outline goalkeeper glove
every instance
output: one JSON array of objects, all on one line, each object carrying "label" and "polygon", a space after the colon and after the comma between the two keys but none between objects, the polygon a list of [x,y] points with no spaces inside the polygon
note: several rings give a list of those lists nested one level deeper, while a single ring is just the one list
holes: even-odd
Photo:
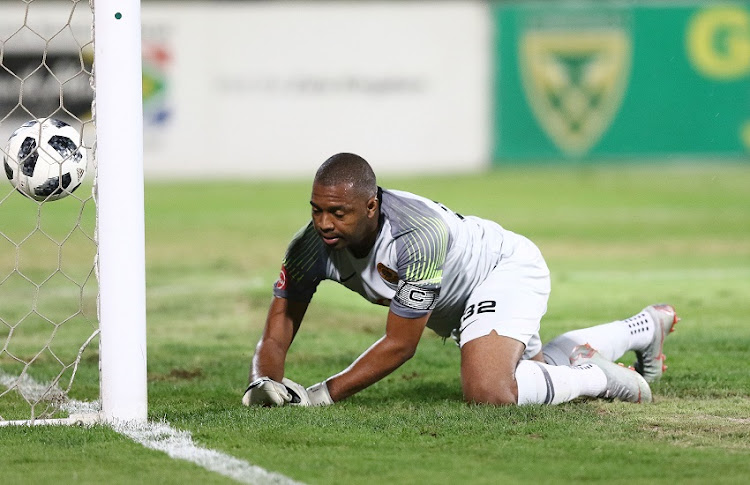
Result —
[{"label": "goalkeeper glove", "polygon": [[247,388],[241,402],[246,406],[259,405],[267,407],[280,406],[284,405],[292,400],[292,396],[285,385],[275,381],[267,377],[262,377],[252,382]]},{"label": "goalkeeper glove", "polygon": [[331,398],[325,381],[311,386],[306,389],[302,386],[291,380],[284,378],[283,382],[292,395],[292,399],[288,404],[298,406],[323,406],[330,405],[334,403]]}]

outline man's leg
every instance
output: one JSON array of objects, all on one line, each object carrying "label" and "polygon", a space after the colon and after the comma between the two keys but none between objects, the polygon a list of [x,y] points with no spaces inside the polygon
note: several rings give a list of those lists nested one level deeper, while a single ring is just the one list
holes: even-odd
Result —
[{"label": "man's leg", "polygon": [[467,402],[498,405],[519,404],[559,404],[581,396],[614,398],[634,402],[646,402],[651,400],[650,390],[642,377],[630,370],[616,365],[602,358],[593,350],[574,357],[580,361],[580,365],[566,366],[554,366],[531,360],[519,360],[524,351],[523,342],[493,332],[465,343],[461,349],[461,373],[464,398]]},{"label": "man's leg", "polygon": [[516,241],[512,258],[507,258],[476,288],[467,302],[458,333],[462,361],[461,365],[462,385],[465,401],[492,404],[556,404],[574,399],[580,396],[601,396],[637,402],[650,400],[650,392],[646,383],[637,373],[606,361],[596,354],[580,358],[580,365],[571,366],[568,360],[564,366],[552,366],[535,360],[522,360],[522,356],[531,359],[541,351],[539,336],[540,321],[546,310],[550,287],[549,272],[539,250],[528,240],[521,238]]},{"label": "man's leg", "polygon": [[488,335],[472,340],[461,347],[461,369],[462,387],[464,398],[467,402],[493,404],[497,405],[518,403],[518,388],[515,375],[517,365],[520,360],[525,348],[524,344],[517,340],[501,336],[494,331]]},{"label": "man's leg", "polygon": [[611,361],[617,360],[628,351],[635,350],[637,359],[635,367],[649,382],[657,380],[666,368],[663,364],[665,357],[663,353],[663,345],[667,335],[673,331],[678,318],[673,307],[664,303],[647,307],[637,314],[627,319],[569,332],[559,336],[544,346],[543,351],[546,362],[555,365],[568,365],[570,356],[576,346],[587,344],[594,348],[605,358]]},{"label": "man's leg", "polygon": [[[539,337],[540,321],[545,312],[549,293],[549,272],[537,248],[529,242],[513,255],[528,253],[526,258],[504,261],[474,291],[467,301],[458,334],[458,339],[461,350],[461,373],[464,398],[467,402],[501,405],[552,402],[547,399],[548,380],[535,363],[529,368],[524,358],[530,359],[541,353],[542,346]],[[574,390],[569,393],[564,390],[555,394],[559,403],[568,393],[574,398],[581,395]],[[557,387],[568,389],[562,381]],[[593,391],[598,396],[599,388]]]}]

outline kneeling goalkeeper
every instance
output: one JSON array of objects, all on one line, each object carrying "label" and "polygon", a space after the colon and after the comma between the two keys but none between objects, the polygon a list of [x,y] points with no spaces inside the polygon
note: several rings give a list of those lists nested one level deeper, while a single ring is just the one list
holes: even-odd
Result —
[{"label": "kneeling goalkeeper", "polygon": [[[671,305],[651,305],[627,319],[565,333],[542,347],[539,336],[540,322],[545,313],[550,290],[550,273],[538,248],[526,238],[485,219],[457,214],[439,203],[410,193],[379,188],[370,165],[357,155],[342,152],[324,161],[314,177],[311,198],[312,220],[299,231],[288,246],[263,333],[252,361],[250,383],[241,401],[246,405],[329,405],[346,398],[384,378],[414,355],[425,326],[442,336],[454,338],[460,347],[462,391],[466,402],[496,405],[557,404],[584,396],[639,402],[651,401],[650,383],[662,376],[664,340],[678,319]],[[342,372],[306,388],[285,377],[285,358],[319,282],[325,279],[336,281],[376,304],[389,306],[384,335]],[[630,349],[636,352],[635,370],[612,363]]]}]

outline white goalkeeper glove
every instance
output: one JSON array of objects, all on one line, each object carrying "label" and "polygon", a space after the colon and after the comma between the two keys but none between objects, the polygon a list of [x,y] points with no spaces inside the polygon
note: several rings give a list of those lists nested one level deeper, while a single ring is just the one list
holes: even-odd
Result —
[{"label": "white goalkeeper glove", "polygon": [[246,406],[257,405],[268,407],[282,406],[292,400],[292,395],[284,384],[275,381],[267,377],[262,377],[252,382],[247,388],[242,399],[242,403]]},{"label": "white goalkeeper glove", "polygon": [[284,377],[283,382],[292,395],[292,400],[287,404],[295,406],[323,406],[330,405],[334,403],[331,398],[325,381],[311,386],[306,389],[299,384]]}]

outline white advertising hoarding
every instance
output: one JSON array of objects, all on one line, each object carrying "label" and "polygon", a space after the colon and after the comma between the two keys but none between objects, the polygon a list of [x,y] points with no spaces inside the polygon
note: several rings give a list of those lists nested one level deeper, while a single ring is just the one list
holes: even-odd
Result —
[{"label": "white advertising hoarding", "polygon": [[348,150],[366,157],[378,172],[423,173],[479,169],[489,163],[490,78],[491,18],[481,2],[447,2],[275,3],[271,4],[221,3],[199,4],[143,3],[143,18],[146,174],[159,177],[251,175],[256,176],[310,176],[321,162],[334,153]]},{"label": "white advertising hoarding", "polygon": [[[403,2],[143,2],[142,13],[145,175],[156,178],[225,177],[242,176],[266,178],[292,176],[307,177],[330,155],[344,150],[360,154],[370,161],[378,173],[422,173],[475,170],[489,165],[490,150],[492,31],[488,5],[479,1]],[[0,3],[0,22],[6,70],[0,71],[0,134],[3,138],[32,116],[18,105],[20,86],[24,78],[23,106],[37,117],[67,117],[65,109],[82,120],[90,119],[92,93],[88,77],[94,51],[88,43],[81,62],[77,48],[91,39],[91,11],[80,6],[72,17],[69,2],[25,3]],[[42,30],[55,39],[48,44],[34,32]],[[59,110],[60,84],[64,86],[65,110]],[[46,44],[48,69],[39,69]]]}]

